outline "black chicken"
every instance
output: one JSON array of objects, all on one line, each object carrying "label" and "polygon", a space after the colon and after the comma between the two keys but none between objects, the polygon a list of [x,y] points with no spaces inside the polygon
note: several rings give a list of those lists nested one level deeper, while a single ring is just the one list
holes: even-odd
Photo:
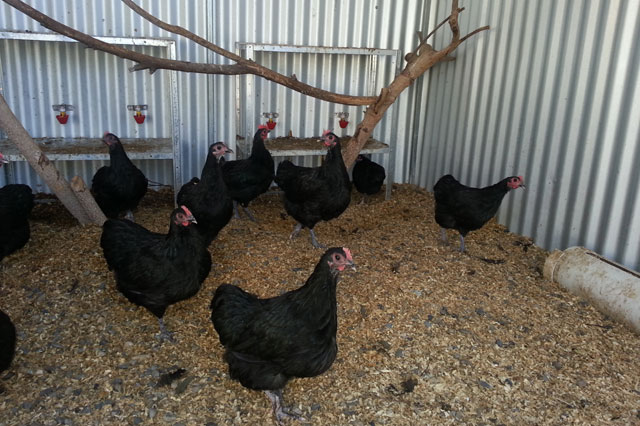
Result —
[{"label": "black chicken", "polygon": [[493,185],[483,188],[475,188],[462,185],[452,175],[445,175],[438,180],[434,187],[435,207],[435,220],[441,227],[442,241],[447,241],[445,228],[458,230],[460,237],[460,252],[465,251],[464,238],[468,232],[479,229],[495,215],[505,195],[512,189],[525,187],[522,176],[514,176],[508,177]]},{"label": "black chicken", "polygon": [[248,204],[260,195],[268,190],[274,177],[274,162],[272,156],[266,148],[264,142],[267,139],[269,131],[266,125],[260,125],[253,138],[252,148],[250,156],[246,159],[223,162],[222,167],[224,181],[233,200],[234,216],[239,218],[237,203],[242,206],[250,220],[256,221],[254,217],[248,208]]},{"label": "black chicken", "polygon": [[339,138],[333,133],[329,131],[324,131],[322,138],[329,149],[321,167],[307,167],[297,166],[287,160],[280,163],[277,170],[275,181],[284,192],[284,205],[287,212],[298,222],[289,238],[294,238],[304,226],[310,230],[312,245],[317,248],[324,248],[317,240],[313,229],[317,222],[322,220],[327,221],[337,217],[344,212],[350,203],[351,195],[351,184],[348,173],[343,160]]},{"label": "black chicken", "polygon": [[[34,197],[32,193],[32,189],[27,185],[21,184],[8,184],[0,189],[0,261],[5,257],[22,248],[28,241],[30,237],[30,226],[28,218],[34,206]],[[9,162],[0,155],[0,166]]]},{"label": "black chicken", "polygon": [[282,389],[292,377],[314,377],[328,370],[336,358],[337,350],[336,336],[337,326],[336,287],[339,273],[347,267],[355,268],[351,252],[346,248],[331,248],[324,253],[312,274],[302,287],[273,298],[260,299],[233,285],[223,284],[216,291],[211,303],[213,325],[219,336],[221,344],[225,346],[225,359],[228,364],[231,378],[238,380],[245,387],[256,390],[264,390],[271,401],[274,414],[279,422],[285,416],[297,417],[283,407]]},{"label": "black chicken", "polygon": [[209,147],[207,158],[201,173],[200,179],[194,177],[191,181],[183,185],[177,196],[177,203],[190,209],[197,221],[197,228],[201,233],[207,247],[225,225],[230,221],[233,210],[232,200],[223,179],[219,161],[227,153],[234,152],[223,142],[216,142]]},{"label": "black chicken", "polygon": [[164,326],[163,316],[168,306],[191,297],[197,293],[211,269],[211,258],[200,234],[192,224],[197,221],[185,205],[172,211],[168,234],[154,233],[131,221],[118,219],[109,219],[104,224],[100,243],[108,266],[114,273],[118,290],[133,303],[145,307],[158,318],[162,336],[172,340],[171,335]]},{"label": "black chicken", "polygon": [[368,196],[373,195],[379,192],[386,177],[386,175],[384,167],[374,162],[363,155],[358,155],[352,173],[353,183],[357,191],[363,194],[363,197],[361,203],[365,203]]},{"label": "black chicken", "polygon": [[13,359],[15,353],[16,339],[16,329],[9,316],[0,309],[0,372],[8,369]]},{"label": "black chicken", "polygon": [[126,219],[133,220],[133,211],[147,191],[148,182],[142,171],[135,166],[127,156],[123,147],[118,137],[111,133],[105,133],[102,140],[109,147],[110,165],[101,167],[93,177],[91,190],[97,203],[108,218],[117,218],[121,213],[126,212]]}]

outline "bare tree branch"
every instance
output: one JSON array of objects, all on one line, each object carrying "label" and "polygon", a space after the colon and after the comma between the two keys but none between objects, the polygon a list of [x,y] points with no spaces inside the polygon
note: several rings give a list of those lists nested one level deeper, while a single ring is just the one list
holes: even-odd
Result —
[{"label": "bare tree branch", "polygon": [[179,26],[167,23],[152,15],[131,0],[121,0],[125,4],[138,14],[153,24],[169,32],[185,37],[206,48],[220,55],[230,59],[236,62],[240,65],[246,67],[246,73],[259,76],[304,94],[323,100],[336,103],[348,105],[369,105],[375,101],[376,97],[355,96],[338,94],[313,87],[299,81],[295,76],[289,77],[283,75],[220,47],[184,28]]},{"label": "bare tree branch", "polygon": [[362,121],[358,125],[344,156],[345,163],[349,168],[355,161],[356,157],[371,135],[373,130],[386,111],[406,88],[412,84],[414,80],[422,75],[430,68],[439,62],[447,60],[449,53],[453,52],[461,43],[473,35],[489,29],[489,25],[479,28],[461,38],[458,22],[459,9],[457,0],[452,0],[452,12],[448,19],[452,35],[452,39],[449,45],[438,51],[424,43],[433,32],[423,39],[419,47],[408,55],[407,64],[404,69],[389,86],[383,89],[375,104],[368,108]]}]

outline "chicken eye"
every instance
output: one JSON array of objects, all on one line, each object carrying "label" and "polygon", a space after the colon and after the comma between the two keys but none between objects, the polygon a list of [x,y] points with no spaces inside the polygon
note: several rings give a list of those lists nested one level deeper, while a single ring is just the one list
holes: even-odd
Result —
[{"label": "chicken eye", "polygon": [[336,260],[337,261],[341,260],[341,255],[337,254],[334,256],[335,261]]}]

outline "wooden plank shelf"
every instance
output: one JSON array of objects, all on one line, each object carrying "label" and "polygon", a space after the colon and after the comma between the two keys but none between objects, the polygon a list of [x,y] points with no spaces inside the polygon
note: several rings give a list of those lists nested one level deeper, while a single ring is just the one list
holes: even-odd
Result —
[{"label": "wooden plank shelf", "polygon": [[[35,138],[34,140],[50,160],[78,161],[85,160],[109,160],[108,147],[103,143],[101,138],[49,138]],[[120,139],[129,158],[139,160],[146,159],[155,160],[164,159],[169,160],[173,159],[173,142],[171,138],[125,138]],[[0,140],[0,151],[8,161],[25,161],[25,159],[8,139]]]},{"label": "wooden plank shelf", "polygon": [[[327,149],[319,138],[276,137],[278,138],[268,139],[265,142],[265,146],[274,157],[289,156],[301,156],[326,155]],[[370,138],[360,152],[362,154],[371,154],[388,153],[390,149],[389,145]],[[347,149],[351,140],[350,136],[340,137],[343,152]]]}]

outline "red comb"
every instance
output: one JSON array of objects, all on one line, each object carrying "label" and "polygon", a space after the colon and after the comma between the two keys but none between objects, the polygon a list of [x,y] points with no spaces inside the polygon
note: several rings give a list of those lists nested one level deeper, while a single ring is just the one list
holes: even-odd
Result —
[{"label": "red comb", "polygon": [[268,129],[268,126],[266,124],[262,124],[258,126],[258,129]]},{"label": "red comb", "polygon": [[523,181],[524,183],[524,179],[523,176],[518,176],[518,177],[522,183]]},{"label": "red comb", "polygon": [[343,247],[343,251],[344,251],[348,260],[353,261],[352,255],[349,249],[345,247]]},{"label": "red comb", "polygon": [[324,137],[328,134],[332,132],[332,129],[326,129],[328,130],[324,130],[322,136]]},{"label": "red comb", "polygon": [[189,209],[186,206],[182,205],[180,206],[181,208],[187,215],[192,216],[193,216]]}]

